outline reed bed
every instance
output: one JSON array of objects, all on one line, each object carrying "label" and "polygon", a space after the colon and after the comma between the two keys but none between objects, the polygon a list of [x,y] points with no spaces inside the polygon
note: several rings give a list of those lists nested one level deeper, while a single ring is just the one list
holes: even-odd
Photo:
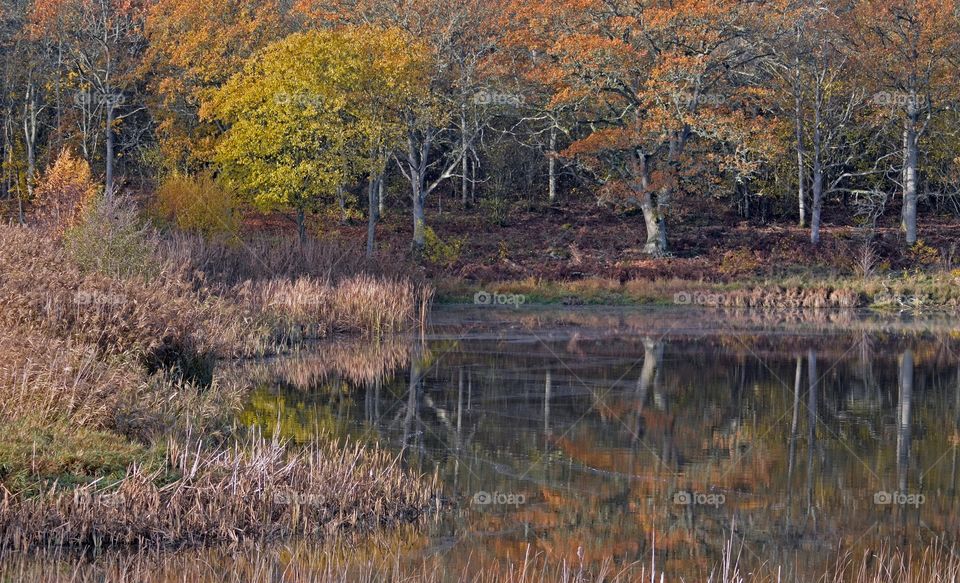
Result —
[{"label": "reed bed", "polygon": [[376,278],[367,274],[358,274],[343,279],[336,283],[305,277],[289,280],[246,281],[235,288],[234,294],[248,311],[270,320],[270,327],[280,335],[280,340],[295,341],[344,333],[374,336],[410,329],[420,324],[421,306],[432,301],[432,290],[427,286],[419,286],[408,280]]},{"label": "reed bed", "polygon": [[432,301],[432,288],[399,278],[377,277],[363,273],[323,280],[311,276],[247,280],[232,286],[208,285],[209,278],[204,273],[190,272],[186,263],[177,263],[176,257],[158,259],[154,272],[121,277],[81,271],[63,247],[40,231],[0,226],[0,244],[6,251],[0,255],[0,325],[33,329],[50,336],[72,339],[97,346],[102,355],[132,354],[154,369],[178,365],[190,369],[207,367],[211,358],[273,353],[294,342],[342,333],[374,336],[421,326],[426,306]]},{"label": "reed bed", "polygon": [[64,490],[55,484],[37,496],[22,496],[0,487],[0,541],[5,549],[16,551],[55,546],[102,547],[120,545],[146,546],[177,546],[255,538],[260,540],[298,535],[321,537],[346,529],[356,531],[414,520],[427,511],[437,499],[435,482],[413,478],[399,466],[396,458],[380,450],[330,442],[292,450],[279,441],[253,437],[241,444],[212,449],[196,441],[170,441],[164,468],[131,465],[123,478],[112,484],[98,482]]},{"label": "reed bed", "polygon": [[[149,261],[109,270],[97,266],[121,264],[109,257],[100,262],[94,236],[81,239],[84,261],[63,241],[43,230],[0,226],[0,353],[5,354],[0,366],[0,545],[12,550],[71,546],[172,546],[299,535],[319,536],[345,529],[358,530],[415,519],[427,509],[434,492],[429,483],[404,471],[384,452],[330,443],[306,448],[248,437],[238,444],[233,420],[250,388],[249,381],[213,374],[216,360],[288,349],[293,342],[340,333],[376,336],[417,326],[433,292],[407,280],[358,273],[297,271],[296,257],[276,250],[271,260],[284,274],[256,272],[247,258],[225,266],[230,272],[203,273],[231,251],[225,246],[186,261],[156,239],[136,246],[150,252]],[[113,214],[90,216],[92,234],[116,228],[139,236],[150,231],[131,224],[112,226]],[[319,246],[309,252],[319,258]]]},{"label": "reed bed", "polygon": [[[782,567],[767,567],[761,572],[744,572],[737,564],[736,551],[729,548],[713,572],[697,577],[663,572],[649,560],[620,566],[609,560],[590,566],[574,561],[555,561],[530,551],[525,559],[515,564],[483,563],[474,560],[462,567],[451,567],[442,556],[417,560],[415,551],[408,557],[400,557],[395,543],[376,536],[364,541],[350,540],[315,544],[302,541],[277,545],[246,542],[205,549],[189,549],[174,553],[152,550],[133,553],[113,550],[93,559],[58,550],[27,556],[10,553],[0,556],[0,578],[46,582],[71,581],[82,583],[98,581],[159,583],[186,582],[265,582],[269,581],[324,582],[355,582],[402,581],[410,583],[436,583],[456,581],[466,583],[641,583],[947,583],[957,581],[959,561],[951,548],[935,543],[921,549],[885,549],[865,551],[855,557],[844,555],[837,561],[843,570],[828,569],[818,574],[788,576]],[[375,545],[392,545],[390,553],[369,549]]]}]

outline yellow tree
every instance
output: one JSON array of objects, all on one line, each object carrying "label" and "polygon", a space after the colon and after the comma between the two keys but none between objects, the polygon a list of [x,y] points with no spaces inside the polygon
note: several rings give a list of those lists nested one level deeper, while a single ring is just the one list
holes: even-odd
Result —
[{"label": "yellow tree", "polygon": [[203,117],[229,126],[217,147],[215,157],[228,180],[241,192],[248,192],[261,207],[289,207],[296,211],[299,236],[305,238],[305,214],[320,207],[344,184],[359,177],[382,172],[385,154],[400,137],[400,114],[405,100],[415,98],[422,84],[423,62],[416,43],[398,31],[363,28],[293,34],[271,45],[244,65],[243,70],[229,79],[200,110]]}]

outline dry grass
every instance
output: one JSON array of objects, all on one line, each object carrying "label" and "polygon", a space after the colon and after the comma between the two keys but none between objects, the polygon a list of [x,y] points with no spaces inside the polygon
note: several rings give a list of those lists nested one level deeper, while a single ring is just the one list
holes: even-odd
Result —
[{"label": "dry grass", "polygon": [[397,459],[381,451],[332,443],[294,451],[279,442],[254,438],[239,445],[212,449],[194,441],[170,441],[164,468],[133,464],[117,483],[94,483],[65,490],[54,485],[38,495],[24,496],[0,488],[0,541],[6,549],[20,550],[50,546],[185,545],[252,538],[260,539],[298,535],[322,536],[344,529],[364,529],[413,520],[427,511],[435,495],[436,485],[412,478],[397,464]]},{"label": "dry grass", "polygon": [[[360,274],[321,279],[311,274],[224,283],[156,251],[163,248],[156,240],[142,248],[151,249],[151,269],[100,269],[114,258],[97,258],[97,246],[84,242],[85,262],[47,232],[0,226],[0,353],[5,355],[0,367],[0,546],[17,549],[63,545],[181,545],[279,536],[323,534],[345,528],[360,529],[414,519],[426,508],[433,493],[431,486],[400,469],[385,453],[332,445],[301,449],[255,439],[234,446],[233,421],[249,385],[214,376],[216,358],[262,354],[297,341],[344,332],[374,336],[419,325],[432,292],[400,278],[386,279]],[[87,215],[94,229],[134,228],[132,215]]]},{"label": "dry grass", "polygon": [[302,277],[292,280],[246,281],[233,291],[241,305],[251,312],[271,320],[271,326],[283,339],[298,340],[323,337],[336,333],[348,333],[375,336],[409,329],[418,325],[421,305],[430,303],[433,294],[429,287],[418,286],[407,280],[378,278],[365,274],[359,274],[333,283]]},{"label": "dry grass", "polygon": [[94,560],[60,551],[46,552],[30,557],[7,554],[0,562],[0,576],[42,582],[69,580],[80,583],[106,580],[119,583],[188,581],[195,582],[338,581],[349,582],[402,581],[410,583],[437,583],[451,581],[470,583],[551,583],[626,582],[660,583],[682,581],[705,583],[951,583],[960,578],[960,562],[950,548],[935,543],[916,552],[886,549],[875,552],[867,551],[855,558],[844,555],[835,567],[812,576],[787,576],[781,567],[764,567],[761,572],[745,572],[737,563],[736,549],[731,543],[712,572],[697,578],[662,572],[648,560],[626,565],[606,561],[596,565],[583,565],[576,561],[554,561],[529,550],[524,560],[514,564],[470,562],[464,567],[451,567],[442,556],[417,560],[415,551],[403,557],[407,543],[396,544],[393,539],[409,539],[412,533],[400,531],[396,535],[376,536],[357,541],[349,539],[323,544],[300,542],[272,545],[244,542],[211,549],[189,549],[176,553],[149,551],[136,553],[110,552]]}]

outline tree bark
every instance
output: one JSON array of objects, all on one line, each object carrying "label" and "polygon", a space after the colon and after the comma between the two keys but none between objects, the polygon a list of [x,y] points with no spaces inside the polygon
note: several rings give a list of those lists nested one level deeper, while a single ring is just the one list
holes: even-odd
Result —
[{"label": "tree bark", "polygon": [[461,115],[460,119],[461,125],[461,147],[463,151],[463,155],[461,161],[461,192],[462,204],[466,207],[468,203],[469,186],[468,175],[468,160],[466,154],[468,143],[466,124],[466,104],[461,104]]},{"label": "tree bark", "polygon": [[548,179],[548,198],[551,204],[556,200],[556,161],[555,157],[556,141],[556,127],[553,123],[550,130],[549,142]]},{"label": "tree bark", "polygon": [[904,130],[904,175],[902,221],[901,227],[905,234],[906,244],[911,246],[917,243],[917,189],[918,167],[918,133],[916,128],[917,118],[915,99],[912,97],[908,106],[908,112]]},{"label": "tree bark", "polygon": [[115,111],[114,113],[113,97],[107,93],[106,98],[106,148],[105,171],[105,196],[108,200],[112,200],[114,193],[114,135],[113,128]]},{"label": "tree bark", "polygon": [[306,241],[305,213],[304,208],[301,206],[297,208],[297,228],[299,241],[302,246]]},{"label": "tree bark", "polygon": [[425,222],[424,203],[425,198],[424,193],[423,177],[413,182],[412,203],[413,201],[413,228],[414,228],[412,245],[415,254],[421,254],[425,246],[425,232],[426,226]]},{"label": "tree bark", "polygon": [[823,189],[822,142],[822,130],[821,126],[823,102],[824,98],[819,78],[816,85],[816,92],[814,104],[813,151],[812,204],[810,225],[811,229],[810,240],[813,245],[818,245],[820,241]]},{"label": "tree bark", "polygon": [[27,169],[26,184],[28,197],[32,200],[34,188],[34,182],[36,169],[37,115],[38,117],[35,88],[31,79],[28,84],[24,110],[23,128],[24,132],[24,137],[27,159]]},{"label": "tree bark", "polygon": [[795,97],[795,114],[796,152],[798,164],[798,195],[799,225],[803,229],[806,225],[805,194],[805,174],[804,161],[802,107],[802,99],[799,87]]},{"label": "tree bark", "polygon": [[371,176],[368,188],[368,221],[366,251],[366,257],[369,259],[373,257],[374,251],[376,226],[379,214],[377,201],[379,190],[380,177]]}]

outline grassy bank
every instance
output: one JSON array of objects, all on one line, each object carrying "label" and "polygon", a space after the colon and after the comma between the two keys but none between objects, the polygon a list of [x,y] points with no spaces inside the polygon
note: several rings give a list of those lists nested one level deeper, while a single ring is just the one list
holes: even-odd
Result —
[{"label": "grassy bank", "polygon": [[194,237],[162,235],[142,226],[124,209],[100,208],[66,231],[2,226],[0,234],[0,353],[5,354],[0,369],[0,546],[17,549],[54,545],[187,544],[243,538],[314,534],[410,520],[428,508],[433,484],[403,471],[383,452],[326,445],[307,448],[235,433],[234,417],[249,390],[243,380],[217,374],[217,360],[279,353],[302,341],[344,334],[371,337],[419,326],[432,296],[430,289],[404,278],[372,271],[316,246],[296,246],[287,241],[227,241],[214,244]]},{"label": "grassy bank", "polygon": [[[777,310],[835,308],[859,308],[883,311],[929,311],[960,312],[960,270],[949,271],[907,272],[894,275],[861,277],[816,277],[787,276],[776,278],[755,278],[724,282],[676,279],[632,280],[625,281],[597,278],[563,281],[529,279],[483,283],[449,278],[436,281],[439,303],[513,304],[624,305],[688,305],[701,307],[755,308]],[[520,300],[497,296],[521,296]]]}]

